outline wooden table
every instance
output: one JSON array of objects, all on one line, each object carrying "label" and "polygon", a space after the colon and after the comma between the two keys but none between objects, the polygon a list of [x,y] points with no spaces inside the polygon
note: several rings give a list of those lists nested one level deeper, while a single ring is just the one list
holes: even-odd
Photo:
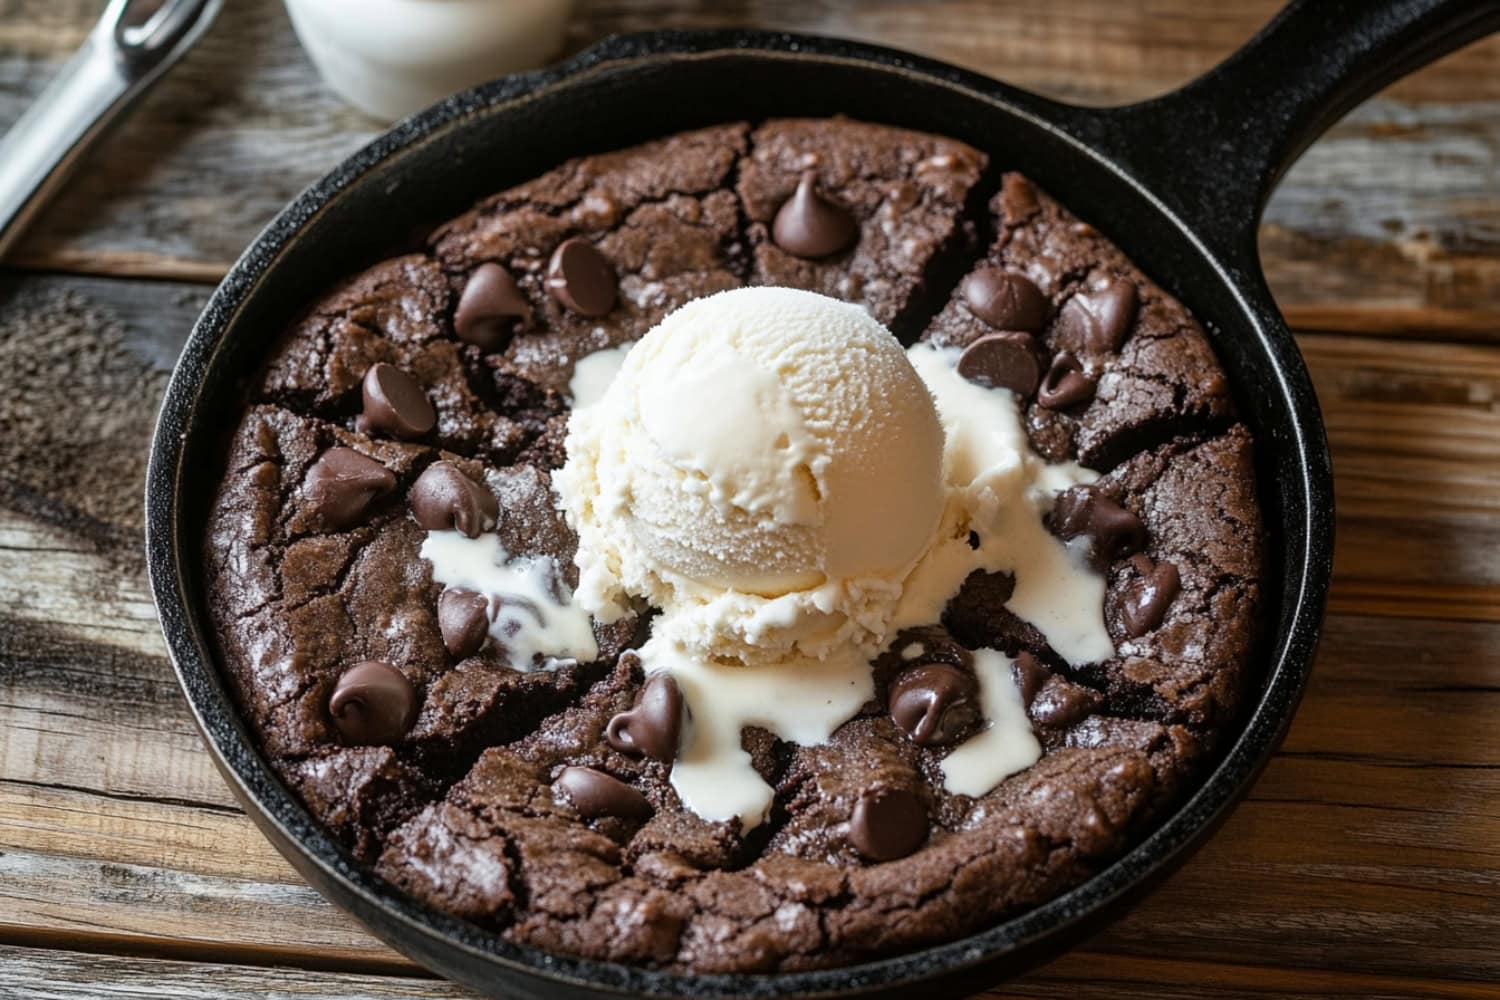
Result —
[{"label": "wooden table", "polygon": [[[1338,476],[1338,550],[1330,616],[1313,682],[1284,749],[1220,834],[1146,902],[1078,950],[993,993],[998,996],[1500,997],[1500,675],[1500,38],[1447,58],[1361,108],[1309,151],[1270,204],[1261,243],[1270,280],[1308,358],[1326,414]],[[208,760],[173,680],[146,589],[140,541],[144,454],[163,381],[196,313],[234,256],[285,201],[377,130],[321,89],[274,0],[233,0],[208,38],[86,166],[0,275],[0,997],[467,997],[386,948],[307,887],[246,820]],[[572,35],[575,47],[613,30],[745,23],[863,37],[945,58],[1063,98],[1103,103],[1153,95],[1203,70],[1251,34],[1277,5],[1163,0],[848,2],[829,0],[584,0]],[[0,126],[12,121],[98,14],[103,0],[0,0]]]}]

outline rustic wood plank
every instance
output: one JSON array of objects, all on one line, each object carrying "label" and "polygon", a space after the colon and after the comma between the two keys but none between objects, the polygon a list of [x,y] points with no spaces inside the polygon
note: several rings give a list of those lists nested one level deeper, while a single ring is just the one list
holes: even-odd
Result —
[{"label": "rustic wood plank", "polygon": [[0,845],[9,850],[37,852],[52,857],[160,868],[197,875],[238,879],[268,884],[300,885],[303,880],[236,807],[209,806],[169,796],[133,797],[14,781],[0,781]]},{"label": "rustic wood plank", "polygon": [[[1355,332],[1388,331],[1492,340],[1500,339],[1500,131],[1500,101],[1419,105],[1383,97],[1364,104],[1309,149],[1281,183],[1266,210],[1260,245],[1266,275],[1291,324],[1300,328]],[[1427,72],[1446,72],[1447,62]]]},{"label": "rustic wood plank", "polygon": [[[1202,72],[1249,38],[1284,5],[1278,0],[1248,0],[1232,4],[1206,4],[1183,0],[1073,0],[1065,5],[1036,0],[998,4],[983,0],[885,0],[854,4],[828,0],[761,0],[749,5],[696,0],[583,0],[571,34],[576,44],[614,32],[649,30],[669,25],[687,27],[734,27],[752,23],[774,29],[839,35],[918,51],[1060,97],[1087,103],[1112,103],[1153,97]],[[1464,101],[1500,98],[1500,47],[1491,42],[1475,45],[1451,57],[1452,65],[1439,72],[1423,71],[1396,85],[1391,92],[1403,100]]]},{"label": "rustic wood plank", "polygon": [[413,963],[389,950],[305,884],[265,883],[247,879],[198,875],[161,867],[120,864],[112,860],[92,861],[17,851],[0,852],[0,941],[95,950],[166,951],[205,959],[365,969],[412,970]]},{"label": "rustic wood plank", "polygon": [[[1391,329],[1490,340],[1500,337],[1500,204],[1493,196],[1500,176],[1500,39],[1452,55],[1364,106],[1316,145],[1291,172],[1268,208],[1262,243],[1268,277],[1293,322],[1311,329],[1368,332]],[[260,227],[303,186],[376,133],[377,125],[341,105],[321,87],[297,46],[278,0],[250,0],[230,5],[213,31],[106,146],[45,216],[15,259],[28,267],[214,282]],[[696,0],[594,0],[583,4],[570,34],[573,49],[609,33],[650,28],[748,25],[847,35],[923,51],[1061,97],[1099,103],[1150,97],[1202,71],[1245,39],[1279,6],[1272,0],[1233,5],[1204,5],[1182,0],[1132,6],[1096,0],[1072,4],[993,4],[969,0],[861,4],[768,0],[748,8]],[[0,0],[0,125],[12,120],[80,37],[98,5],[87,0]]]},{"label": "rustic wood plank", "polygon": [[12,618],[0,619],[0,780],[53,784],[145,800],[162,796],[231,809],[235,802],[205,753],[164,655],[145,656],[119,647],[75,639],[60,627],[36,626]]},{"label": "rustic wood plank", "polygon": [[1286,997],[1314,1000],[1350,997],[1366,1000],[1418,1000],[1422,999],[1481,1000],[1500,996],[1500,989],[1490,985],[1302,969],[1273,968],[1262,965],[1194,962],[1180,959],[1140,958],[1082,950],[1071,953],[1013,983],[983,993],[983,997],[1012,997],[1105,1000],[1148,997],[1164,1000],[1200,1000],[1207,995],[1222,1000],[1259,1000],[1263,998]]},{"label": "rustic wood plank", "polygon": [[1300,340],[1322,404],[1334,458],[1337,523],[1333,608],[1342,611],[1419,616],[1500,618],[1500,390],[1500,349],[1355,337],[1302,336]]},{"label": "rustic wood plank", "polygon": [[152,796],[169,787],[176,796],[227,807],[233,801],[206,757],[171,674],[146,584],[140,537],[145,455],[166,373],[208,293],[203,287],[91,279],[20,276],[0,273],[0,476],[0,767],[0,777],[82,787],[115,795]]},{"label": "rustic wood plank", "polygon": [[462,1000],[478,996],[456,985],[425,977],[363,975],[241,965],[99,955],[72,951],[0,946],[0,996],[41,1000],[92,1000],[102,996],[151,1000],[248,1000],[265,997],[274,1000],[316,1000],[333,997],[342,1000]]}]

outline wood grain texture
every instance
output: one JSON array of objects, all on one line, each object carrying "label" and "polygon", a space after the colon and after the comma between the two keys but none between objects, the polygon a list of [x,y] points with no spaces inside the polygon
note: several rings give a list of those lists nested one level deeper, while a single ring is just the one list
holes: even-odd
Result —
[{"label": "wood grain texture", "polygon": [[0,998],[26,998],[30,1000],[84,1000],[101,996],[101,984],[108,983],[108,996],[133,1000],[369,1000],[460,1000],[474,995],[441,981],[423,977],[332,974],[221,963],[188,962],[109,956],[59,950],[40,950],[0,946]]},{"label": "wood grain texture", "polygon": [[[1287,741],[1245,803],[1180,872],[1088,944],[988,994],[998,997],[1500,997],[1500,593],[1500,39],[1452,55],[1359,109],[1305,155],[1269,205],[1260,241],[1268,275],[1306,353],[1327,419],[1337,475],[1338,539],[1330,618],[1312,682]],[[139,548],[145,444],[168,369],[214,281],[258,228],[303,185],[376,133],[376,126],[328,96],[305,63],[276,0],[234,0],[211,35],[89,164],[22,250],[26,272],[0,271],[0,998],[471,997],[422,973],[308,888],[244,816],[213,768],[177,691],[149,600]],[[1213,64],[1272,14],[1276,0],[1217,5],[1168,0],[988,3],[983,0],[581,0],[568,45],[575,50],[611,31],[742,24],[852,36],[921,51],[1069,100],[1106,104],[1160,94]],[[11,120],[88,28],[99,0],[0,0],[0,128]]]},{"label": "wood grain texture", "polygon": [[[1268,278],[1294,326],[1337,331],[1425,330],[1474,339],[1500,339],[1500,208],[1491,196],[1500,177],[1500,41],[1491,40],[1451,56],[1360,108],[1311,149],[1287,176],[1267,210],[1262,246]],[[198,281],[217,279],[257,231],[299,190],[379,131],[376,124],[338,103],[311,74],[278,0],[237,0],[204,41],[105,145],[18,250],[15,261],[27,267]],[[1254,32],[1279,6],[1272,0],[1238,4],[1167,2],[988,3],[981,0],[886,0],[860,4],[790,0],[711,2],[707,0],[594,0],[582,3],[569,37],[572,50],[613,32],[667,27],[754,26],[850,36],[921,51],[1062,98],[1091,103],[1122,102],[1160,94],[1210,67]],[[0,127],[13,118],[77,41],[99,5],[88,0],[0,0]]]}]

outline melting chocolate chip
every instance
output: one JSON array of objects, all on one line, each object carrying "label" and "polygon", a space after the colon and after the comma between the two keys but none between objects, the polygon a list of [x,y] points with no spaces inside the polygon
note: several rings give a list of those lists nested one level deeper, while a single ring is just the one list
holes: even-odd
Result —
[{"label": "melting chocolate chip", "polygon": [[1066,344],[1102,354],[1117,351],[1125,339],[1138,307],[1138,291],[1133,282],[1117,279],[1098,291],[1078,294],[1065,303],[1059,315],[1059,340]]},{"label": "melting chocolate chip", "polygon": [[363,411],[356,426],[363,433],[380,431],[402,439],[418,438],[430,432],[436,424],[436,413],[421,385],[411,375],[391,364],[377,363],[368,369],[362,383]]},{"label": "melting chocolate chip", "polygon": [[397,481],[395,475],[378,462],[346,447],[336,447],[326,450],[310,467],[304,481],[304,492],[315,515],[328,530],[345,530],[363,521],[374,502],[395,488]]},{"label": "melting chocolate chip", "polygon": [[850,842],[863,857],[876,861],[888,861],[906,857],[923,844],[928,834],[928,813],[920,798],[911,790],[900,788],[878,788],[864,791],[854,805],[849,826]]},{"label": "melting chocolate chip", "polygon": [[1120,278],[1091,297],[1094,313],[1098,321],[1098,332],[1100,339],[1094,349],[1101,351],[1117,351],[1124,340],[1138,308],[1138,291],[1134,283]]},{"label": "melting chocolate chip", "polygon": [[603,772],[587,767],[571,766],[563,769],[553,786],[566,796],[580,816],[586,819],[608,816],[630,819],[648,817],[654,812],[646,798],[636,789]]},{"label": "melting chocolate chip", "polygon": [[1022,651],[1017,656],[1013,664],[1013,673],[1024,704],[1029,708],[1038,692],[1052,675],[1030,651]]},{"label": "melting chocolate chip", "polygon": [[981,719],[977,682],[972,675],[952,665],[932,662],[905,669],[893,680],[888,693],[888,710],[894,722],[916,743],[923,746],[939,746],[951,743],[966,729]]},{"label": "melting chocolate chip", "polygon": [[528,322],[532,314],[531,306],[510,273],[498,263],[483,263],[471,273],[461,294],[454,316],[455,331],[460,339],[489,351],[503,347],[519,322]]},{"label": "melting chocolate chip", "polygon": [[594,317],[604,316],[612,310],[617,300],[617,277],[613,265],[588,239],[575,237],[567,240],[555,250],[550,260],[546,280],[546,286],[550,294],[568,309],[585,316]]},{"label": "melting chocolate chip", "polygon": [[1039,333],[1045,325],[1049,303],[1034,282],[1022,275],[995,267],[984,267],[970,274],[962,283],[961,292],[971,312],[996,330]]},{"label": "melting chocolate chip", "polygon": [[1051,519],[1055,533],[1064,540],[1086,534],[1093,539],[1097,553],[1108,562],[1138,552],[1144,548],[1148,536],[1145,527],[1138,517],[1092,487],[1080,486],[1068,490],[1058,496],[1052,512]]},{"label": "melting chocolate chip", "polygon": [[1121,610],[1122,622],[1128,635],[1133,638],[1139,637],[1156,628],[1161,624],[1168,609],[1180,591],[1180,573],[1175,565],[1166,561],[1153,562],[1143,554],[1137,556],[1134,564],[1141,577],[1126,585],[1122,599]]},{"label": "melting chocolate chip", "polygon": [[675,759],[679,744],[684,707],[679,687],[669,674],[656,674],[647,680],[632,708],[611,718],[605,730],[605,740],[620,753],[645,756],[669,764]]},{"label": "melting chocolate chip", "polygon": [[355,745],[386,745],[398,741],[409,730],[415,712],[416,696],[412,684],[400,670],[385,661],[367,660],[356,664],[340,676],[328,703],[329,714],[335,726],[346,742]]},{"label": "melting chocolate chip", "polygon": [[473,481],[451,462],[439,461],[428,467],[417,480],[410,493],[410,506],[418,524],[426,530],[458,530],[472,539],[494,524],[498,518],[498,503],[489,489]]},{"label": "melting chocolate chip", "polygon": [[1101,494],[1096,500],[1091,518],[1090,531],[1103,553],[1111,560],[1121,558],[1145,547],[1147,536],[1145,526],[1137,516]]},{"label": "melting chocolate chip", "polygon": [[1017,331],[1007,331],[983,336],[971,343],[958,358],[957,371],[963,377],[984,387],[1008,389],[1023,398],[1028,397],[1036,390],[1040,374],[1034,338],[1029,334]]},{"label": "melting chocolate chip", "polygon": [[818,193],[815,172],[807,171],[802,174],[795,192],[779,208],[773,222],[772,237],[778,247],[799,258],[812,259],[826,257],[846,249],[858,239],[858,224],[850,212]]},{"label": "melting chocolate chip", "polygon": [[438,624],[447,650],[454,657],[460,659],[473,655],[484,645],[489,633],[488,601],[485,596],[475,591],[459,588],[450,588],[443,591],[439,597],[437,607]]},{"label": "melting chocolate chip", "polygon": [[1006,173],[1003,178],[1000,199],[1001,210],[1007,222],[1018,223],[1024,220],[1039,210],[1040,206],[1035,188],[1028,180],[1018,173]]},{"label": "melting chocolate chip", "polygon": [[1061,352],[1054,359],[1038,389],[1037,401],[1040,406],[1055,410],[1067,408],[1092,399],[1096,389],[1096,380],[1085,372],[1080,362],[1071,353]]},{"label": "melting chocolate chip", "polygon": [[1051,728],[1066,728],[1083,720],[1096,708],[1100,700],[1098,693],[1058,678],[1044,685],[1028,708],[1030,717],[1039,725]]}]

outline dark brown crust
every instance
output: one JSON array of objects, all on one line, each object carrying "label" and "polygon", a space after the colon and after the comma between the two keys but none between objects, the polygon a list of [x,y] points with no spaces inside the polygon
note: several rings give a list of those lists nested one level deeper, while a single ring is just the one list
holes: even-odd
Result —
[{"label": "dark brown crust", "polygon": [[[410,895],[540,949],[690,972],[797,970],[838,965],[952,939],[1051,898],[1117,858],[1177,802],[1236,715],[1253,646],[1263,560],[1248,433],[1235,423],[1223,376],[1195,321],[1106,242],[1021,178],[1004,178],[989,223],[969,216],[986,158],[945,138],[829,118],[720,126],[569,164],[488,200],[435,232],[429,252],[386,261],[329,292],[284,334],[249,389],[250,403],[232,437],[204,543],[208,599],[220,653],[247,717],[276,768],[338,838]],[[1027,410],[1037,449],[1108,469],[1098,488],[1145,521],[1151,557],[1177,566],[1183,589],[1158,629],[1127,640],[1118,605],[1140,569],[1124,559],[1110,566],[1106,618],[1121,654],[1108,662],[1071,669],[1005,607],[1013,581],[976,573],[922,641],[956,664],[983,645],[1037,656],[1028,704],[1045,756],[977,801],[942,788],[941,749],[917,747],[880,711],[850,721],[825,745],[799,748],[747,729],[744,746],[777,795],[771,821],[747,836],[684,810],[661,763],[619,754],[602,737],[608,718],[631,705],[644,678],[630,648],[646,628],[638,617],[597,629],[600,662],[522,673],[490,650],[452,663],[435,623],[437,594],[405,498],[414,480],[434,460],[451,460],[497,495],[502,542],[510,553],[552,557],[570,574],[575,540],[555,509],[549,473],[563,461],[567,381],[578,356],[640,335],[689,298],[748,283],[790,283],[861,302],[883,321],[918,325],[935,275],[980,227],[997,233],[986,260],[1032,274],[1055,309],[1091,280],[1128,279],[1140,290],[1142,314],[1118,352],[1083,359],[1102,376],[1098,400],[1074,413]],[[344,747],[324,708],[334,680],[349,663],[369,657],[396,663],[417,690],[421,706],[409,734],[393,747]],[[399,484],[351,531],[324,532],[301,491],[316,457],[334,444],[354,448],[390,469]],[[809,167],[823,191],[854,213],[861,235],[854,249],[815,263],[788,257],[766,235],[776,209]],[[456,340],[451,313],[468,272],[491,260],[515,274],[534,317],[493,354]],[[874,785],[914,792],[933,820],[927,845],[901,861],[869,864],[850,843],[848,820],[861,791]],[[355,430],[364,370],[382,360],[413,372],[436,404],[438,428],[414,443],[373,439]],[[549,255],[566,238],[589,238],[617,267],[622,297],[610,315],[590,320],[564,311],[541,284]],[[653,805],[649,820],[583,819],[550,786],[563,767],[587,766],[631,784]],[[956,294],[926,329],[938,344],[962,344],[984,330]],[[901,664],[889,653],[874,664],[881,693]],[[1061,346],[1055,324],[1041,338],[1050,350]]]},{"label": "dark brown crust", "polygon": [[[728,125],[684,134],[615,153],[574,160],[530,182],[494,196],[438,230],[432,238],[432,255],[457,285],[478,264],[493,260],[510,270],[533,308],[533,318],[501,353],[487,358],[496,371],[517,375],[549,390],[564,391],[575,360],[596,350],[639,338],[666,314],[690,299],[743,284],[745,266],[738,201],[727,187],[747,147],[747,126]],[[572,237],[591,239],[615,267],[619,279],[620,301],[607,317],[596,319],[567,312],[543,287],[548,259],[559,244]]]},{"label": "dark brown crust", "polygon": [[[967,235],[962,212],[984,169],[986,158],[966,145],[947,138],[841,119],[780,119],[766,122],[751,134],[749,154],[740,167],[736,188],[749,221],[748,236],[754,260],[752,283],[802,288],[860,304],[878,319],[895,330],[923,291],[931,263],[946,249]],[[850,250],[822,260],[802,260],[781,250],[770,237],[768,226],[807,170],[816,172],[820,189],[855,216],[861,237]]]},{"label": "dark brown crust", "polygon": [[[1061,411],[1048,410],[1032,401],[1026,408],[1028,430],[1038,451],[1052,462],[1076,458],[1085,465],[1103,470],[1136,453],[1185,433],[1223,430],[1232,422],[1233,408],[1226,379],[1197,320],[1183,306],[1137,270],[1117,247],[1018,174],[1008,174],[991,204],[997,234],[984,260],[975,266],[996,266],[1028,276],[1049,299],[1052,316],[1041,339],[1048,357],[1063,349],[1073,354],[1099,382],[1092,401]],[[1138,289],[1139,306],[1132,330],[1117,352],[1094,350],[1072,338],[1059,320],[1067,300],[1114,280],[1128,281]],[[958,289],[923,337],[940,346],[964,346],[993,329],[971,313]]]}]

